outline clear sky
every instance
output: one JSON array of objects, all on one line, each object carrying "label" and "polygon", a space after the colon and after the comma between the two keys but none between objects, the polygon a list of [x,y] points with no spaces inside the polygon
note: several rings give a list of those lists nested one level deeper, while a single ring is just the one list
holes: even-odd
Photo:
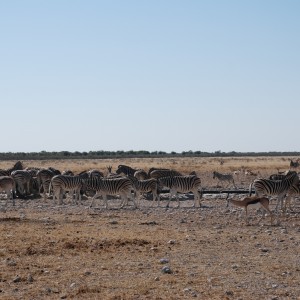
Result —
[{"label": "clear sky", "polygon": [[116,150],[138,150],[176,152],[191,151],[225,152],[300,151],[299,121],[300,105],[300,1],[296,0],[187,0],[105,0],[53,0],[49,1],[31,0],[0,1],[0,81],[1,137],[0,152],[79,151]]}]

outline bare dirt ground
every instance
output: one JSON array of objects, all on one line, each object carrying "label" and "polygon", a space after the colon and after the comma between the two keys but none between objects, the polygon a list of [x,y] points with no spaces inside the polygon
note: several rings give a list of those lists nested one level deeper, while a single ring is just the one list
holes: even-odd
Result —
[{"label": "bare dirt ground", "polygon": [[[149,200],[141,199],[140,209],[134,209],[131,202],[125,209],[118,209],[121,199],[109,199],[109,210],[104,209],[101,199],[96,202],[97,208],[88,208],[91,199],[84,199],[82,205],[72,205],[67,198],[65,206],[57,206],[48,198],[46,202],[40,198],[27,200],[17,199],[15,208],[10,203],[5,213],[0,211],[0,227],[1,231],[0,250],[0,299],[194,299],[300,299],[300,209],[298,201],[294,211],[278,217],[279,224],[271,226],[268,216],[257,226],[258,217],[253,211],[251,217],[251,226],[247,226],[239,208],[226,208],[225,194],[211,195],[205,194],[200,208],[192,208],[193,199],[181,197],[181,208],[175,208],[176,203],[172,200],[170,208],[166,208],[166,199],[164,195],[159,208]],[[204,171],[198,170],[205,188],[217,188],[216,183],[212,178],[211,171],[208,167]],[[239,187],[247,187],[253,178],[240,177],[235,180]],[[266,173],[274,171],[261,168]],[[274,210],[276,201],[272,204]]]}]

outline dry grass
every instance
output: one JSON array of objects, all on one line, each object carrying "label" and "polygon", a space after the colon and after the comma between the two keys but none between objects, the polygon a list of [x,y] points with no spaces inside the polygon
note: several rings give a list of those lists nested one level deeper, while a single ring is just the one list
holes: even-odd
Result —
[{"label": "dry grass", "polygon": [[[202,208],[192,209],[192,200],[181,201],[181,209],[158,207],[151,208],[148,200],[141,200],[141,209],[135,210],[130,206],[122,210],[116,209],[120,203],[119,199],[109,200],[110,210],[101,208],[87,209],[89,201],[80,206],[67,205],[61,206],[54,206],[51,199],[17,200],[15,209],[10,205],[6,212],[0,212],[0,226],[2,234],[0,244],[0,299],[198,299],[300,299],[300,261],[299,206],[295,212],[280,217],[280,226],[270,226],[268,218],[263,221],[261,226],[246,226],[239,209],[228,211],[223,195],[215,197],[205,197]],[[289,164],[288,158],[225,159],[223,165],[216,159],[203,159],[149,160],[135,159],[127,160],[25,161],[26,166],[52,166],[61,170],[68,169],[78,172],[86,169],[95,168],[104,171],[107,165],[112,165],[114,171],[118,164],[127,164],[135,168],[168,167],[187,173],[193,170],[200,174],[204,187],[216,185],[211,174],[214,169],[223,172],[236,170],[242,167],[266,174],[275,173],[277,169],[286,170]],[[167,259],[172,274],[164,274],[161,270],[165,264],[160,263],[162,258]],[[248,184],[254,178],[238,177],[237,182],[239,186]],[[2,162],[0,168],[10,167],[15,162]],[[257,215],[252,215],[250,223],[254,224],[258,219]]]}]

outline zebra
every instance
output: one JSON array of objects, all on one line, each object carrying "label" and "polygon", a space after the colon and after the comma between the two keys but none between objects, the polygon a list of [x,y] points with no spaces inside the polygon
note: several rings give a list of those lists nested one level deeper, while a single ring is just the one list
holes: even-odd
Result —
[{"label": "zebra", "polygon": [[234,186],[236,189],[236,187],[233,176],[232,174],[222,174],[216,171],[214,171],[213,174],[213,179],[218,179],[218,181],[217,186],[219,183],[220,182],[224,181],[228,182],[228,185],[226,186],[230,185],[231,182]]},{"label": "zebra", "polygon": [[153,167],[149,169],[148,172],[148,176],[150,176],[150,173],[155,170],[169,170],[171,169],[163,168],[157,168]]},{"label": "zebra", "polygon": [[6,205],[7,207],[9,199],[11,199],[13,202],[13,206],[15,206],[15,202],[14,195],[16,192],[16,185],[14,179],[10,176],[0,176],[0,192],[6,191],[5,192],[7,196]]},{"label": "zebra", "polygon": [[61,175],[74,176],[74,175],[73,171],[69,170],[64,170],[61,174]]},{"label": "zebra", "polygon": [[94,169],[93,169],[89,171],[88,170],[89,177],[104,177],[104,173],[98,170]]},{"label": "zebra", "polygon": [[283,180],[284,179],[286,175],[282,174],[273,174],[269,176],[269,179],[274,181]]},{"label": "zebra", "polygon": [[24,168],[23,169],[23,164],[19,161],[17,162],[16,162],[12,168],[4,170],[2,169],[0,169],[0,176],[10,176],[13,171],[19,170],[23,170]]},{"label": "zebra", "polygon": [[198,206],[201,207],[200,199],[202,198],[201,192],[198,190],[201,189],[201,181],[199,177],[192,175],[184,175],[186,176],[181,176],[163,177],[159,178],[158,181],[160,187],[168,187],[170,190],[170,196],[167,205],[168,208],[172,197],[175,196],[177,200],[177,207],[181,206],[180,205],[179,197],[178,196],[178,192],[181,193],[185,193],[192,192],[194,195],[194,203],[193,207],[196,207],[196,203],[198,200]]},{"label": "zebra", "polygon": [[136,203],[132,194],[133,185],[130,179],[126,177],[120,178],[99,178],[93,177],[83,181],[84,185],[87,190],[92,190],[96,192],[91,201],[90,206],[91,208],[94,202],[97,197],[102,196],[104,200],[106,209],[108,208],[107,195],[114,195],[119,194],[122,199],[121,208],[128,204],[128,197],[132,200],[135,208],[137,208]]},{"label": "zebra", "polygon": [[153,199],[152,206],[154,202],[157,198],[158,204],[159,207],[159,201],[158,188],[158,184],[157,180],[153,178],[142,180],[137,179],[135,176],[131,176],[129,175],[128,177],[131,181],[133,185],[135,192],[137,196],[137,199],[139,202],[141,194],[144,193],[152,192],[153,198]]},{"label": "zebra", "polygon": [[298,159],[295,161],[294,162],[291,158],[290,165],[290,169],[294,168],[295,169],[299,167],[300,166],[299,159]]},{"label": "zebra", "polygon": [[54,172],[53,169],[49,168],[47,169],[42,169],[38,171],[37,176],[37,180],[39,188],[39,192],[41,193],[42,191],[44,200],[46,200],[46,191],[49,191],[49,185],[51,180],[55,175],[59,175],[60,174],[55,174],[55,170]]},{"label": "zebra", "polygon": [[267,179],[257,179],[252,182],[249,187],[249,196],[251,196],[252,189],[252,185],[255,189],[255,196],[259,196],[268,195],[272,196],[277,195],[278,198],[276,207],[276,211],[278,211],[279,203],[281,207],[282,210],[283,206],[283,200],[286,195],[292,186],[297,185],[299,181],[299,179],[298,174],[294,171],[288,171],[283,180],[279,181],[274,181]]},{"label": "zebra", "polygon": [[138,172],[138,169],[134,169],[129,166],[125,165],[119,165],[116,171],[117,174],[121,174],[122,173],[126,175],[127,176],[129,175],[134,176],[134,174],[137,170]]},{"label": "zebra", "polygon": [[300,183],[296,184],[298,185],[292,185],[289,189],[286,195],[286,197],[284,207],[284,213],[286,210],[287,205],[288,205],[290,210],[293,211],[293,209],[291,204],[291,200],[292,196],[293,198],[298,196],[299,198],[300,194]]},{"label": "zebra", "polygon": [[49,195],[51,192],[51,188],[53,191],[53,197],[54,203],[57,198],[58,200],[58,204],[60,205],[64,204],[63,201],[63,193],[67,191],[68,191],[72,198],[73,203],[77,204],[77,198],[81,204],[81,195],[80,190],[82,189],[83,185],[83,179],[79,176],[59,175],[55,175],[51,180],[49,187]]},{"label": "zebra", "polygon": [[150,178],[147,173],[147,172],[141,169],[134,172],[134,177],[138,179],[139,180],[145,180]]},{"label": "zebra", "polygon": [[30,186],[32,179],[31,173],[25,170],[16,170],[11,173],[11,175],[15,181],[16,183],[16,191],[22,196],[26,196],[30,194]]},{"label": "zebra", "polygon": [[174,170],[166,169],[157,169],[150,172],[150,178],[153,178],[158,179],[162,177],[169,177],[178,176],[182,176],[184,175],[179,172]]}]

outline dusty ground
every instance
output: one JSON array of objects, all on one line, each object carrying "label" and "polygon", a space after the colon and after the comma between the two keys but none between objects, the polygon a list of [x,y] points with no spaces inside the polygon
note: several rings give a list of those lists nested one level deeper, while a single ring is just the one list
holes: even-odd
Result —
[{"label": "dusty ground", "polygon": [[[271,226],[269,218],[264,219],[260,225],[256,225],[258,218],[253,212],[251,218],[251,226],[246,226],[241,210],[233,208],[227,210],[225,194],[204,196],[201,208],[192,208],[193,201],[189,199],[181,202],[181,208],[175,209],[175,202],[171,202],[171,208],[165,208],[166,202],[164,197],[160,207],[152,206],[150,200],[142,199],[139,209],[134,210],[132,204],[121,210],[116,208],[121,204],[119,199],[109,199],[110,210],[103,209],[101,199],[97,203],[98,208],[88,209],[89,199],[84,200],[82,205],[76,206],[69,203],[63,206],[55,206],[49,198],[45,203],[41,198],[29,200],[17,199],[15,208],[9,204],[7,211],[0,212],[0,299],[193,299],[300,299],[300,211],[299,202],[296,203],[295,211],[279,217],[279,225]],[[217,188],[207,169],[205,174],[201,174],[204,187]],[[249,184],[239,177],[237,181],[239,187]]]}]

